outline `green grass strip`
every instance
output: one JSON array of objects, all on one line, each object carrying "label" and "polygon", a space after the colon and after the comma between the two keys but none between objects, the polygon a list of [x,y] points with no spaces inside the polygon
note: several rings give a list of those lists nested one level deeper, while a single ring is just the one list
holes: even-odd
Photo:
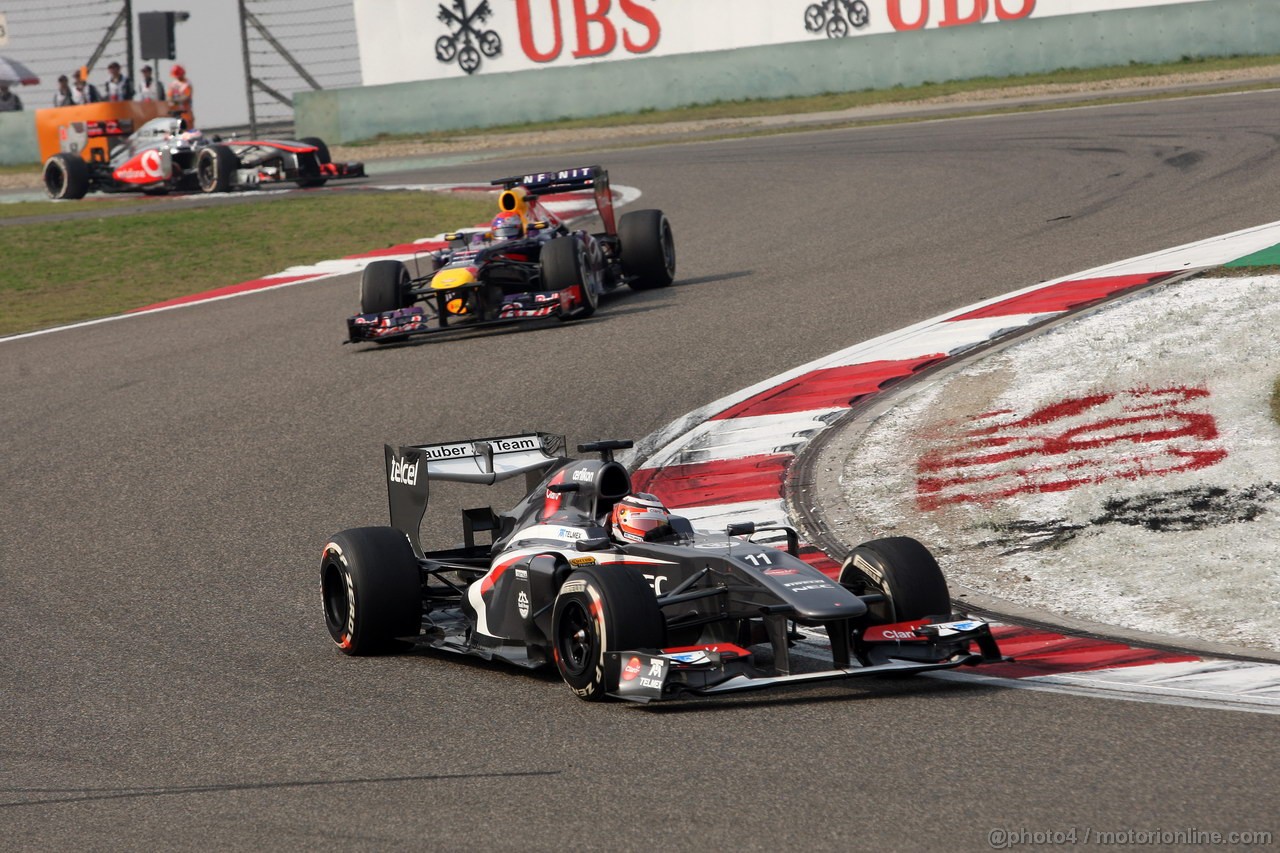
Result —
[{"label": "green grass strip", "polygon": [[403,243],[487,220],[496,208],[492,200],[410,191],[328,193],[185,209],[181,203],[159,203],[161,212],[28,224],[11,224],[0,227],[3,262],[0,266],[0,336],[116,314],[149,304],[257,278],[300,265]]}]

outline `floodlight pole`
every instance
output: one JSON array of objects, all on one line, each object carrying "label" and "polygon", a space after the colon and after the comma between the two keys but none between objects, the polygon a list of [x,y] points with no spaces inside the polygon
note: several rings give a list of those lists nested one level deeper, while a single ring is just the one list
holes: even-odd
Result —
[{"label": "floodlight pole", "polygon": [[124,13],[126,34],[128,79],[134,85],[136,94],[137,79],[135,73],[134,48],[134,26],[132,8],[132,0],[124,0]]},{"label": "floodlight pole", "polygon": [[245,0],[238,0],[238,7],[242,46],[246,95],[248,104],[250,132],[252,138],[257,138],[256,113],[254,100],[252,66],[248,42],[247,17],[247,11],[245,7]]}]

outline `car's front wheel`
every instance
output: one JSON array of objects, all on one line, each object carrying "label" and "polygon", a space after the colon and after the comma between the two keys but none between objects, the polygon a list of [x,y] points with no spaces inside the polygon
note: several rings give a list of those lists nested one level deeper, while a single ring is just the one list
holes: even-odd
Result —
[{"label": "car's front wheel", "polygon": [[411,298],[408,292],[410,288],[410,276],[407,268],[402,262],[394,260],[377,260],[369,263],[362,272],[360,295],[360,314],[377,314],[408,307]]},{"label": "car's front wheel", "polygon": [[575,695],[586,701],[605,700],[608,687],[605,653],[611,651],[658,649],[664,645],[665,623],[653,591],[638,570],[630,567],[583,567],[573,572],[561,587],[553,607],[553,653],[556,665],[564,681]]},{"label": "car's front wheel", "polygon": [[543,286],[546,290],[560,292],[577,287],[581,295],[579,304],[566,315],[560,315],[562,319],[584,319],[593,315],[598,307],[599,295],[587,261],[586,252],[581,240],[574,236],[562,236],[549,241],[541,250],[540,263]]},{"label": "car's front wheel", "polygon": [[871,624],[889,624],[919,619],[930,616],[948,616],[952,611],[948,585],[935,557],[922,543],[910,537],[888,537],[863,543],[852,550],[844,561],[839,578],[841,584],[854,587],[870,587],[869,591],[883,593],[885,602],[870,605]]},{"label": "car's front wheel", "polygon": [[[314,146],[316,150],[316,160],[321,166],[331,163],[331,156],[326,143],[318,137],[305,137],[299,140],[303,144]],[[327,177],[309,176],[298,180],[297,184],[301,187],[317,187],[324,186],[327,182]]]},{"label": "car's front wheel", "polygon": [[228,192],[233,187],[238,161],[235,154],[227,145],[211,145],[199,150],[195,163],[195,169],[200,189],[203,193]]},{"label": "car's front wheel", "polygon": [[321,587],[326,625],[330,635],[341,651],[349,655],[367,655],[394,650],[397,639],[417,636],[421,630],[422,604],[419,565],[406,536],[398,530],[388,527],[367,527],[346,530],[333,536],[322,550]]}]

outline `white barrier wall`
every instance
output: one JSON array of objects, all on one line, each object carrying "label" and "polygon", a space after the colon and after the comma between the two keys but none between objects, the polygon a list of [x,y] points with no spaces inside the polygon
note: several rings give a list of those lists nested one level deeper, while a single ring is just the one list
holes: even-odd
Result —
[{"label": "white barrier wall", "polygon": [[826,38],[850,38],[1144,8],[1203,3],[1210,0],[822,0],[562,0],[354,0],[363,83],[370,85],[548,68],[805,42]]},{"label": "white barrier wall", "polygon": [[[392,134],[480,127],[673,107],[724,100],[789,97],[979,77],[1048,72],[1059,69],[1243,54],[1280,54],[1280,0],[826,0],[816,3],[786,0],[489,0],[489,16],[481,22],[475,0],[356,0],[363,53],[400,57],[368,72],[436,74],[430,79],[295,94],[297,132],[341,143]],[[437,45],[447,28],[443,19],[422,17],[424,9],[433,13],[466,10],[471,19],[448,64],[438,58],[450,50]],[[677,46],[733,44],[747,32],[782,40],[745,47],[679,51]],[[837,11],[846,23],[845,36],[826,32]],[[538,55],[556,53],[555,58],[537,64],[525,53],[522,37]],[[680,10],[689,17],[687,30],[666,23]],[[470,75],[457,64],[467,47],[475,67]],[[520,10],[530,10],[523,37]],[[369,22],[369,9],[376,6],[381,20]],[[504,61],[519,64],[518,70],[502,70]],[[611,52],[590,55],[611,42]],[[603,61],[614,54],[626,61]]]}]

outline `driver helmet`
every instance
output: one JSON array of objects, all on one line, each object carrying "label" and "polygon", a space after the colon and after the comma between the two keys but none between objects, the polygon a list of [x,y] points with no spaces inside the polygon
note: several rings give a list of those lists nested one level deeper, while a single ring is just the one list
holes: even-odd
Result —
[{"label": "driver helmet", "polygon": [[611,532],[618,541],[644,541],[646,533],[669,524],[670,513],[655,496],[645,493],[638,493],[622,498],[611,510]]},{"label": "driver helmet", "polygon": [[491,225],[491,230],[495,239],[504,240],[522,236],[524,230],[522,221],[518,213],[512,212],[504,212],[495,217]]}]

